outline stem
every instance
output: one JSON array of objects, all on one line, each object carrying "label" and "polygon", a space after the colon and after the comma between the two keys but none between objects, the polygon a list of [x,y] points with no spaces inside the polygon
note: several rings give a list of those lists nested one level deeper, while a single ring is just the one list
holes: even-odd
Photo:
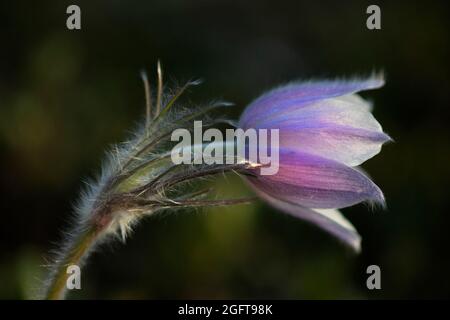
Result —
[{"label": "stem", "polygon": [[69,265],[80,265],[82,261],[87,255],[89,250],[93,245],[99,234],[98,229],[92,226],[88,229],[80,233],[73,243],[63,254],[61,258],[57,263],[55,270],[50,280],[45,297],[48,300],[57,300],[64,299],[67,287],[66,286],[67,280],[70,275],[66,272]]}]

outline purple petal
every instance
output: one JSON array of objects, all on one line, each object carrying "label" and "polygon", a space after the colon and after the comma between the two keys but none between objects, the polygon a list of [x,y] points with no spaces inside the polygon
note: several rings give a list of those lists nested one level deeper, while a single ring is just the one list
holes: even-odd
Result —
[{"label": "purple petal", "polygon": [[364,90],[379,88],[384,84],[382,77],[373,77],[365,80],[329,81],[298,83],[289,84],[275,89],[259,97],[248,106],[241,117],[240,122],[240,128],[246,128],[253,127],[258,123],[258,119],[262,117],[269,117],[293,106],[299,108],[317,100],[325,99],[347,95]]},{"label": "purple petal", "polygon": [[349,246],[356,252],[360,252],[361,237],[350,222],[336,209],[312,209],[277,199],[263,192],[256,190],[258,195],[270,205],[284,212],[311,223],[328,232],[345,243],[345,244]]},{"label": "purple petal", "polygon": [[280,129],[280,146],[312,154],[340,162],[349,166],[356,166],[371,158],[380,152],[383,143],[390,141],[390,137],[382,132],[371,131],[353,128],[334,126],[336,127],[309,128],[301,130],[289,129]]},{"label": "purple petal", "polygon": [[365,201],[384,204],[384,198],[381,191],[369,178],[359,171],[335,161],[323,158],[306,153],[287,149],[280,149],[279,158],[279,169],[277,174],[273,175],[262,175],[255,177],[249,177],[249,181],[258,189],[278,199],[298,204],[305,207],[326,209],[327,208],[341,208],[349,206]]},{"label": "purple petal", "polygon": [[351,96],[346,96],[346,99],[340,98],[326,99],[313,102],[300,108],[290,108],[266,118],[260,120],[254,128],[278,127],[281,128],[288,126],[294,126],[299,128],[304,127],[316,127],[321,124],[327,124],[340,125],[376,131],[381,131],[382,127],[366,107],[358,103],[352,102],[348,100]]},{"label": "purple petal", "polygon": [[357,166],[380,152],[383,143],[389,141],[390,137],[383,132],[381,126],[370,112],[370,107],[361,97],[354,95],[316,101],[300,108],[287,109],[269,118],[260,119],[256,128],[275,129],[280,129],[280,146],[292,148],[341,162],[351,166]]}]

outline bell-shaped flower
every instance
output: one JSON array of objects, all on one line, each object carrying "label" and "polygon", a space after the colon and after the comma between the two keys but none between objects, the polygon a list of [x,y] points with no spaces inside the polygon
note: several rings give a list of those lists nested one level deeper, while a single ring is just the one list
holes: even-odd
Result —
[{"label": "bell-shaped flower", "polygon": [[359,96],[357,92],[381,87],[384,82],[379,76],[363,80],[337,81],[325,81],[289,84],[273,90],[259,97],[246,108],[239,121],[239,127],[243,129],[278,129],[279,139],[279,146],[271,146],[273,152],[279,152],[279,168],[277,173],[272,175],[261,175],[258,168],[253,169],[254,175],[247,178],[258,195],[272,206],[323,228],[352,247],[355,251],[360,251],[360,237],[355,229],[338,210],[362,202],[366,202],[384,205],[384,196],[380,189],[358,166],[381,151],[381,146],[391,138],[383,132],[381,126],[371,113],[372,109],[370,104]]}]

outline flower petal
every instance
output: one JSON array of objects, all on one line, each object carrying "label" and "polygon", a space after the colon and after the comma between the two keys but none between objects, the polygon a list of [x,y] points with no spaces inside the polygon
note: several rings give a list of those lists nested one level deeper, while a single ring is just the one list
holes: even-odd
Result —
[{"label": "flower petal", "polygon": [[272,117],[259,122],[257,128],[272,129],[279,129],[280,135],[280,146],[291,148],[341,162],[350,166],[357,166],[380,152],[383,143],[391,140],[389,136],[384,133],[381,126],[370,112],[370,106],[356,95],[341,97],[316,101],[306,106],[277,114]]},{"label": "flower petal", "polygon": [[264,128],[276,126],[280,128],[287,126],[294,126],[299,128],[306,127],[316,127],[325,124],[340,125],[375,131],[382,131],[382,127],[370,112],[366,106],[361,106],[360,104],[350,100],[347,95],[346,99],[334,98],[315,101],[299,108],[290,108],[276,114],[272,114],[272,116],[258,122],[254,128]]},{"label": "flower petal", "polygon": [[292,203],[280,200],[260,191],[257,191],[258,195],[270,205],[284,212],[311,223],[328,232],[342,241],[356,252],[360,252],[361,237],[351,223],[336,209],[311,209]]},{"label": "flower petal", "polygon": [[283,111],[288,108],[298,108],[317,100],[325,99],[348,95],[359,91],[373,89],[383,86],[384,82],[383,77],[379,76],[361,80],[357,79],[353,80],[339,81],[326,81],[299,83],[293,83],[275,89],[261,96],[251,103],[246,109],[240,119],[240,128],[248,128],[253,127],[258,123],[260,118],[269,118],[273,115]]},{"label": "flower petal", "polygon": [[384,143],[391,140],[389,136],[382,132],[371,131],[338,126],[334,127],[329,126],[321,128],[311,128],[300,130],[284,129],[280,130],[280,146],[314,154],[322,157],[340,162],[349,166],[357,166],[379,153]]},{"label": "flower petal", "polygon": [[276,198],[311,208],[319,208],[323,209],[332,208],[341,208],[349,206],[365,201],[376,203],[384,205],[384,197],[381,191],[369,178],[359,171],[338,162],[306,153],[288,149],[279,149],[279,171],[274,175],[261,175],[254,177],[248,177],[249,181],[258,189]]}]

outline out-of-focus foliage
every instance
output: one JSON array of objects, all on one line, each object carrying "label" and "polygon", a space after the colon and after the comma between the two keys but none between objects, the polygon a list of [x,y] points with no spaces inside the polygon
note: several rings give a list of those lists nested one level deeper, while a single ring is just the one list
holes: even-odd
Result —
[{"label": "out-of-focus foliage", "polygon": [[[448,184],[450,179],[449,90],[449,24],[450,18],[443,2],[381,2],[382,30],[368,31],[365,26],[367,2],[279,1],[170,1],[114,1],[77,1],[82,11],[82,31],[68,31],[65,26],[67,1],[7,1],[0,3],[0,35],[3,43],[0,52],[0,184],[2,222],[0,226],[0,298],[30,298],[44,272],[45,256],[64,228],[84,178],[95,173],[108,143],[123,141],[128,131],[144,113],[144,95],[138,71],[144,67],[153,75],[157,59],[162,59],[166,75],[181,81],[200,76],[207,82],[192,92],[189,99],[200,102],[221,97],[236,103],[234,117],[257,95],[270,87],[290,80],[363,74],[382,69],[386,72],[387,84],[382,90],[365,94],[375,102],[375,115],[397,143],[386,146],[381,154],[365,164],[375,181],[386,193],[388,211],[371,213],[363,205],[344,210],[363,236],[362,255],[354,256],[328,236],[301,221],[277,212],[260,203],[196,212],[181,212],[148,219],[138,227],[126,246],[120,244],[95,255],[83,273],[83,289],[70,297],[100,298],[419,298],[448,297],[450,284],[446,271],[450,269]],[[378,264],[382,271],[382,290],[374,292],[365,289],[366,269],[369,264]],[[225,193],[239,196],[248,192],[238,177],[229,176],[215,184]]]}]

